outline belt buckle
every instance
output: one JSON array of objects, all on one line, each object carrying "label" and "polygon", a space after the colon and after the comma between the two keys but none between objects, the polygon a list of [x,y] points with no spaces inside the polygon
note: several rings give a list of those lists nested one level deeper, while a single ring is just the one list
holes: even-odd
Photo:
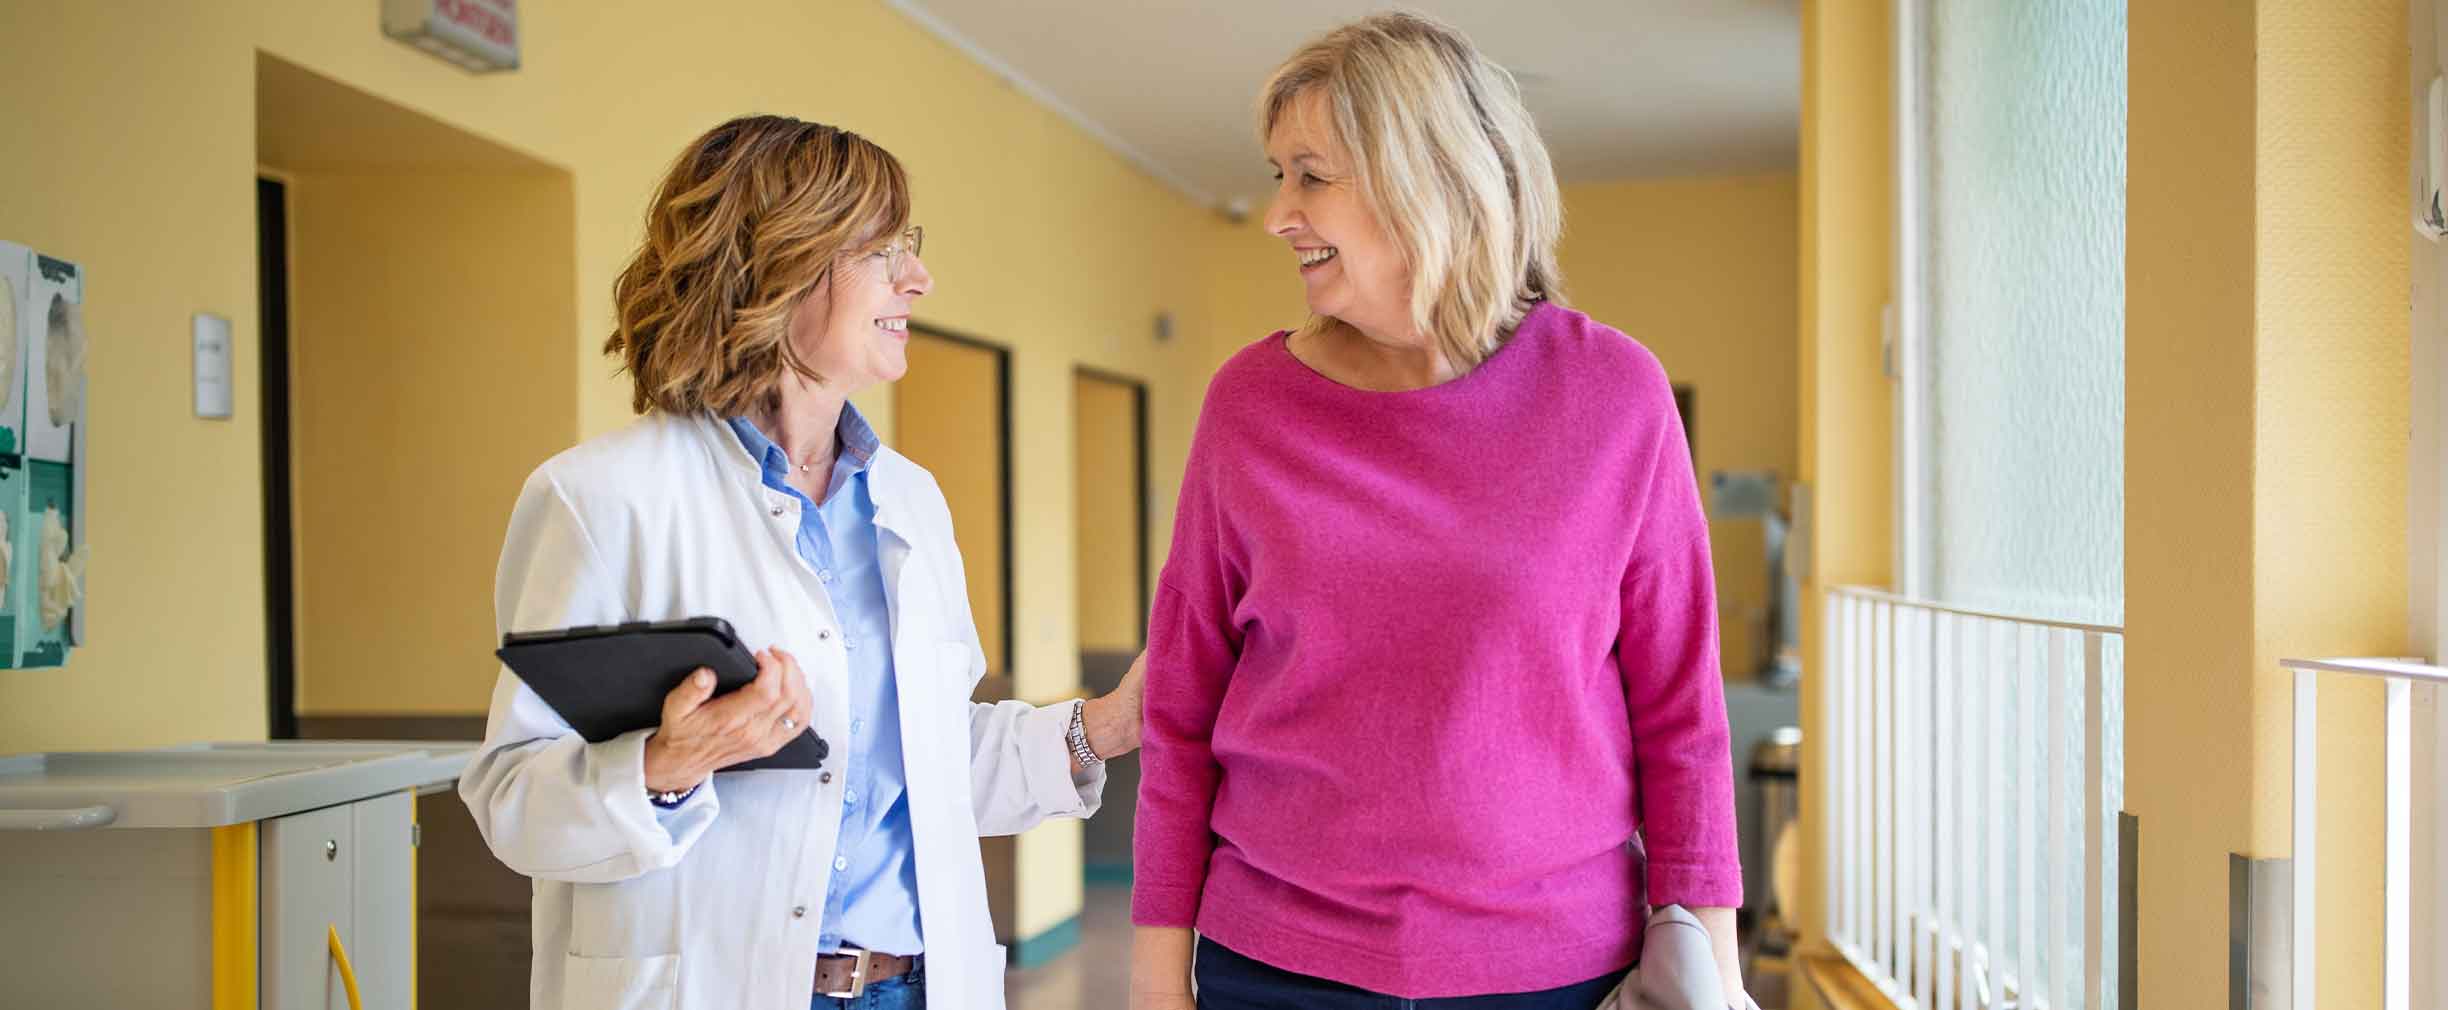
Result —
[{"label": "belt buckle", "polygon": [[818,992],[820,996],[839,999],[854,999],[863,994],[867,981],[872,952],[864,949],[855,950],[845,949],[833,956],[850,957],[854,961],[849,989],[845,991],[829,992]]}]

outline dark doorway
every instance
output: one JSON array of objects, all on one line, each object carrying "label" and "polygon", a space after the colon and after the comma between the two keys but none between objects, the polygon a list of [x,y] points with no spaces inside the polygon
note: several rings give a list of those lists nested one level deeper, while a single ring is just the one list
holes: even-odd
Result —
[{"label": "dark doorway", "polygon": [[268,699],[268,735],[273,739],[295,739],[298,735],[296,700],[294,574],[289,393],[289,324],[287,195],[284,183],[270,178],[257,179],[259,258],[260,373],[258,378],[263,485]]}]

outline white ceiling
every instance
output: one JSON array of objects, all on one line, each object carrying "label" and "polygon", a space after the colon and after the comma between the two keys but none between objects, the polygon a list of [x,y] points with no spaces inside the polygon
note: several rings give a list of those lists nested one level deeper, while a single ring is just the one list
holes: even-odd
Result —
[{"label": "white ceiling", "polygon": [[[1565,182],[1792,168],[1798,151],[1799,0],[1418,0],[1406,6],[1443,18],[1468,33],[1485,53],[1517,74]],[[1303,42],[1334,25],[1390,4],[1365,0],[885,0],[909,18],[1068,117],[1160,178],[1205,203],[1262,202],[1271,181],[1251,125],[1256,90],[1275,66]]]}]

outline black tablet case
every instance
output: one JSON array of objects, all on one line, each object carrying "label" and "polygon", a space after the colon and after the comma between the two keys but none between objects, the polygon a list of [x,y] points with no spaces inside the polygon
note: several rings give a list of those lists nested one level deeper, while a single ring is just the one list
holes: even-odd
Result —
[{"label": "black tablet case", "polygon": [[[716,617],[657,623],[640,622],[506,635],[496,655],[588,742],[602,742],[627,732],[659,726],[664,698],[696,669],[711,668],[717,676],[717,696],[750,684],[756,676],[755,658],[738,643],[727,623]],[[719,769],[724,772],[764,769],[812,769],[821,767],[830,750],[826,742],[811,728],[772,755]]]}]

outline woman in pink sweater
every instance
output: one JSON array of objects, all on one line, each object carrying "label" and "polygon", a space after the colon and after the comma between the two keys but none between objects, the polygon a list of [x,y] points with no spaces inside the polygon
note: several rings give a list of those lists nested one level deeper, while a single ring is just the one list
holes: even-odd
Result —
[{"label": "woman in pink sweater", "polygon": [[1563,305],[1555,256],[1562,211],[1548,156],[1510,78],[1449,27],[1411,14],[1380,14],[1333,31],[1296,53],[1268,82],[1260,105],[1263,142],[1281,180],[1264,224],[1296,254],[1311,320],[1240,351],[1212,381],[1184,476],[1173,547],[1154,604],[1147,667],[1144,773],[1136,824],[1134,1008],[1190,1008],[1193,954],[1201,1009],[1428,1007],[1589,1010],[1636,962],[1648,906],[1685,905],[1708,927],[1728,993],[1739,993],[1733,916],[1741,893],[1708,543],[1687,446],[1664,370],[1639,343]]}]

